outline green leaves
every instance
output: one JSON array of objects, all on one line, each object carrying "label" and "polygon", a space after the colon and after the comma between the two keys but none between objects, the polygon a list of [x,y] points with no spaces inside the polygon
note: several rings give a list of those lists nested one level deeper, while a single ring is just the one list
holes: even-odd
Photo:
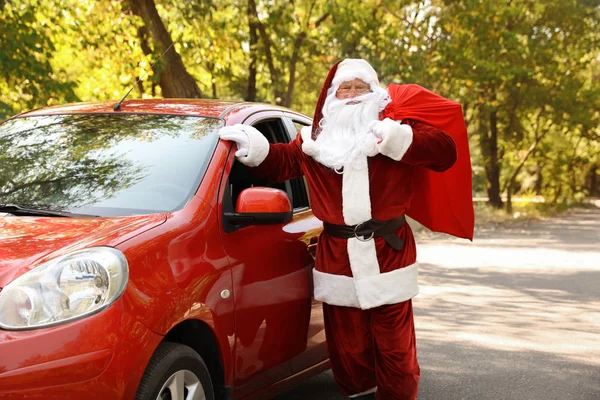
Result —
[{"label": "green leaves", "polygon": [[[344,57],[363,57],[373,64],[383,83],[418,83],[462,104],[469,127],[476,177],[474,191],[481,194],[490,186],[527,190],[525,182],[543,182],[533,185],[559,202],[586,190],[585,181],[598,162],[600,110],[600,8],[594,0],[464,0],[337,1],[315,0],[273,1],[254,0],[194,1],[155,0],[156,8],[188,73],[192,76],[206,98],[247,99],[283,104],[311,115],[324,77],[332,64]],[[131,96],[161,97],[161,63],[154,72],[148,69],[161,53],[150,35],[144,33],[144,22],[131,11],[128,1],[88,0],[0,0],[0,119],[34,107],[79,100],[119,99],[143,73],[150,72]],[[582,169],[575,177],[558,174],[566,164]],[[534,118],[543,110],[538,124]]]},{"label": "green leaves", "polygon": [[0,18],[0,66],[0,87],[2,95],[0,99],[0,119],[22,110],[35,107],[41,104],[45,105],[58,101],[73,101],[77,99],[74,93],[75,83],[67,79],[60,79],[60,70],[56,70],[51,63],[55,50],[55,46],[44,24],[40,22],[35,7],[30,4],[15,4],[9,2],[4,4]]}]

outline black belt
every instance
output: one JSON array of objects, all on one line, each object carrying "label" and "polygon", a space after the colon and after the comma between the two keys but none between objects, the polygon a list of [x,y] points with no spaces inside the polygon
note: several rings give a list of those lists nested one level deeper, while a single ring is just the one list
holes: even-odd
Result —
[{"label": "black belt", "polygon": [[386,242],[393,248],[398,251],[402,249],[404,243],[394,232],[406,224],[406,219],[404,214],[393,219],[388,221],[381,221],[372,219],[356,225],[337,225],[324,222],[324,232],[331,236],[339,238],[355,238],[361,241],[367,241],[377,237],[383,237]]}]

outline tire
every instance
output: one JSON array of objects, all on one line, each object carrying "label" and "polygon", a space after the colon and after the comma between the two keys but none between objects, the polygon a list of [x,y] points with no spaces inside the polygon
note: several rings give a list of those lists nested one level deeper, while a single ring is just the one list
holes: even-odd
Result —
[{"label": "tire", "polygon": [[[163,341],[158,347],[151,358],[145,371],[136,395],[135,400],[215,400],[210,374],[204,362],[198,353],[188,346]],[[172,391],[179,388],[179,394]],[[182,389],[184,394],[180,395]]]}]

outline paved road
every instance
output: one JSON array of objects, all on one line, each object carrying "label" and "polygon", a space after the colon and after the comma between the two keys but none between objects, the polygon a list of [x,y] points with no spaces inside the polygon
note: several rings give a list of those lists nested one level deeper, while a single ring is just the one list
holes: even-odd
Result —
[{"label": "paved road", "polygon": [[[414,302],[419,357],[422,371],[419,399],[424,400],[507,400],[511,399],[526,400],[600,400],[600,208],[577,210],[566,215],[544,221],[517,225],[508,229],[484,229],[478,231],[473,243],[433,235],[419,242],[419,251],[421,292]],[[275,400],[335,400],[344,398],[338,392],[330,370],[300,385]]]}]

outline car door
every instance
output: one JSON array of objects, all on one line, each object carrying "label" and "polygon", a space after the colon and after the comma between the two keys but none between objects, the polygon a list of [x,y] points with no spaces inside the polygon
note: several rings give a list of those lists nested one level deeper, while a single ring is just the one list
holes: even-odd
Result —
[{"label": "car door", "polygon": [[[295,370],[292,360],[305,353],[307,349],[312,307],[311,295],[312,281],[310,274],[314,261],[308,251],[311,239],[319,234],[322,225],[311,216],[306,191],[298,190],[297,180],[275,184],[259,181],[250,174],[249,170],[235,160],[234,151],[231,150],[223,176],[220,193],[222,211],[232,211],[238,194],[247,186],[268,186],[284,190],[289,196],[294,208],[293,220],[286,224],[252,226],[236,229],[221,224],[221,234],[223,245],[231,266],[235,307],[235,337],[229,339],[235,341],[234,370],[234,398],[242,397],[268,386],[293,374]],[[244,123],[256,126],[272,143],[289,141],[282,112],[275,111],[254,114]]]},{"label": "car door", "polygon": [[[307,337],[307,343],[305,351],[293,359],[293,368],[296,373],[304,370],[328,359],[322,303],[311,296],[311,310],[309,330]],[[291,137],[294,138],[300,131],[303,127],[311,125],[312,121],[304,116],[299,114],[294,113],[284,112],[284,121]],[[312,227],[319,226],[319,234],[322,229],[322,222],[317,219],[312,213],[304,223]],[[318,241],[318,236],[311,236],[309,240],[310,253],[314,255]],[[312,264],[308,272],[312,278],[312,268],[315,264]],[[302,182],[305,186],[305,180],[303,177]]]}]

